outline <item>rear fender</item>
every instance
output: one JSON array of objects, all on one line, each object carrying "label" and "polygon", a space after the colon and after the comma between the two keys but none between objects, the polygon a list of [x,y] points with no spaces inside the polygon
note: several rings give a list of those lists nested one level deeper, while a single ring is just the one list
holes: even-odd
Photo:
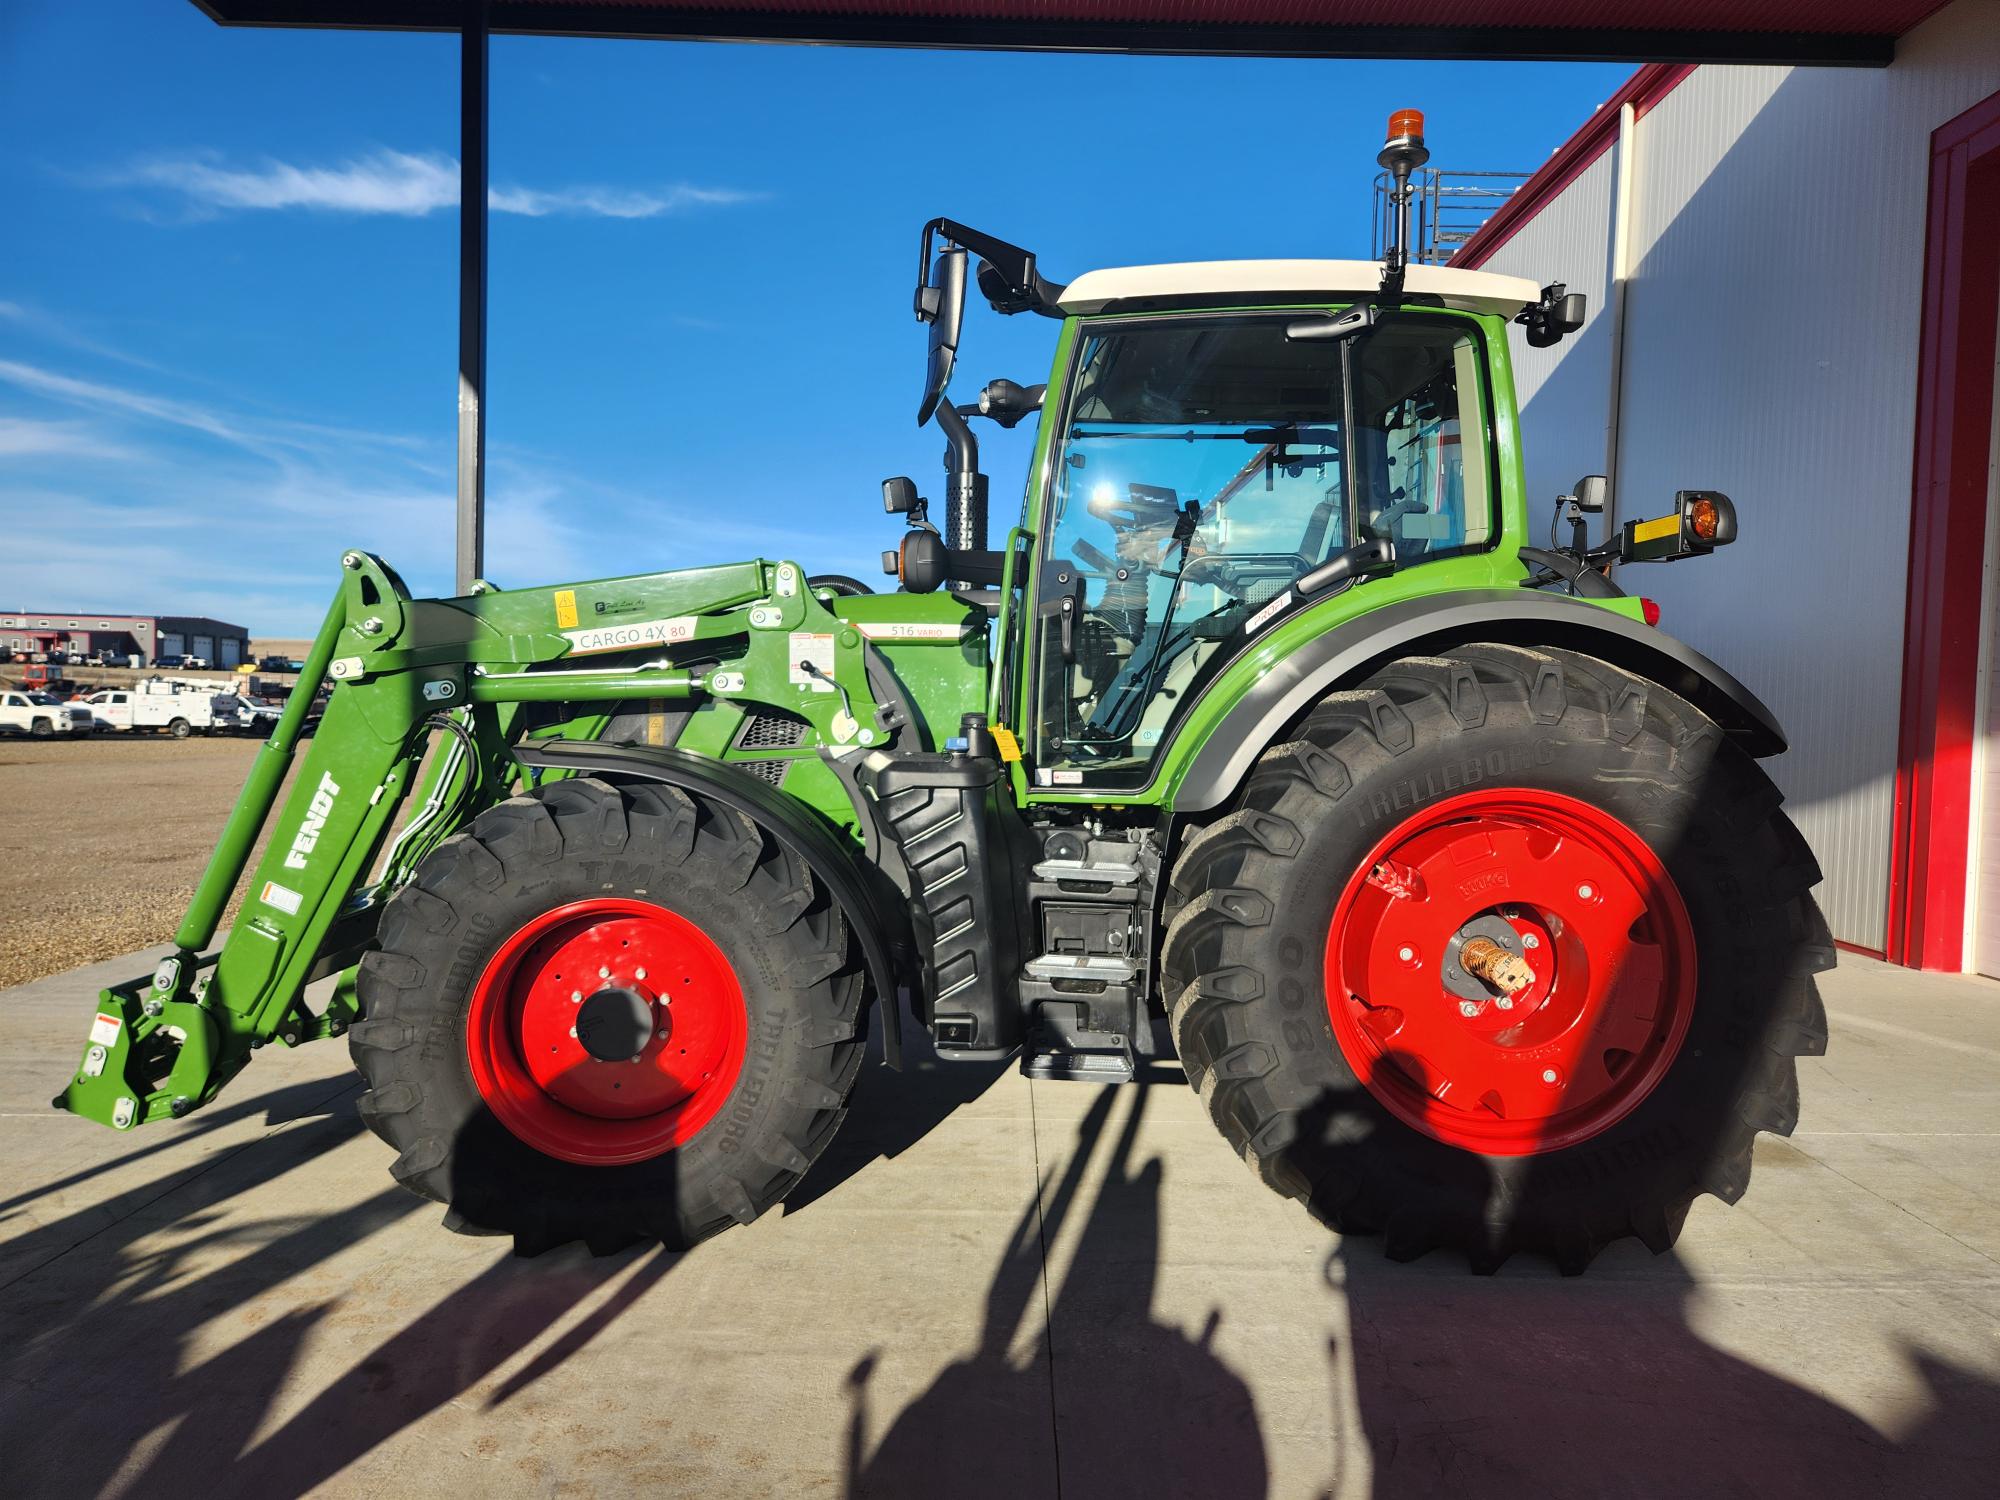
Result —
[{"label": "rear fender", "polygon": [[1566,596],[1516,589],[1467,589],[1400,600],[1346,620],[1273,664],[1224,715],[1197,752],[1177,785],[1171,805],[1177,814],[1200,813],[1223,805],[1233,794],[1257,757],[1286,727],[1324,694],[1356,683],[1386,661],[1402,656],[1439,654],[1472,641],[1554,647],[1600,658],[1680,694],[1710,717],[1748,754],[1760,758],[1784,753],[1787,738],[1769,709],[1745,686],[1712,660],[1661,631],[1614,611]]}]

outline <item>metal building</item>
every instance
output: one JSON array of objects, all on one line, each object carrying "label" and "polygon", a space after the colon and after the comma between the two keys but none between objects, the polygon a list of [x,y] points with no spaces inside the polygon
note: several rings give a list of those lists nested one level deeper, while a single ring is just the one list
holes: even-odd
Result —
[{"label": "metal building", "polygon": [[226,671],[247,660],[249,633],[245,627],[209,618],[107,613],[98,611],[24,610],[0,614],[0,644],[20,657],[60,653],[73,661],[100,654],[123,658],[137,655],[146,666],[192,654]]},{"label": "metal building", "polygon": [[1821,899],[1839,941],[1907,965],[2000,975],[2000,506],[1996,493],[1996,347],[2000,347],[2000,4],[1956,0],[1900,36],[1891,65],[1873,72],[1767,66],[1644,66],[1458,253],[1452,263],[1565,282],[1591,301],[1586,331],[1552,350],[1515,349],[1531,490],[1552,498],[1586,472],[1612,476],[1615,510],[1630,518],[1666,509],[1676,488],[1719,487],[1737,500],[1742,542],[1698,569],[1650,569],[1627,580],[1661,602],[1666,629],[1726,661],[1772,705],[1794,741],[1776,772],[1826,874]]}]

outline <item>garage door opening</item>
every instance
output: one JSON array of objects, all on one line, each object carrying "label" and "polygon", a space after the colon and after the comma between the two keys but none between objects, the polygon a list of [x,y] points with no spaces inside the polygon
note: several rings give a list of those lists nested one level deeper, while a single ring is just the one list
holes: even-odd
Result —
[{"label": "garage door opening", "polygon": [[1889,958],[1926,969],[1961,970],[1992,931],[1981,910],[1995,894],[1983,874],[1996,810],[1974,782],[1991,783],[1993,754],[1979,754],[1983,729],[1991,742],[1992,694],[1980,690],[1991,677],[1992,589],[1987,574],[2000,298],[2000,93],[1993,94],[1933,133],[1916,421],[1905,661],[1890,896]]}]

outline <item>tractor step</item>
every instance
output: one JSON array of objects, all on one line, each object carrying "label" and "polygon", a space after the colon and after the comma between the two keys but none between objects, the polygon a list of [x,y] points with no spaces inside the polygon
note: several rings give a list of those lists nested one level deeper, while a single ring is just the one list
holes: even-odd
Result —
[{"label": "tractor step", "polygon": [[1130,1051],[1061,1051],[1057,1052],[1032,1052],[1024,1055],[1021,1072],[1031,1079],[1107,1084],[1120,1084],[1132,1081],[1135,1075],[1135,1063]]}]

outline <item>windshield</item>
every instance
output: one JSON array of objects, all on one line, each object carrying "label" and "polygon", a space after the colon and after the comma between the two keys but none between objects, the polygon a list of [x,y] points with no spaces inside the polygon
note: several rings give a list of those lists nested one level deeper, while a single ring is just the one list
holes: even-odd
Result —
[{"label": "windshield", "polygon": [[[1405,563],[1485,545],[1493,529],[1476,337],[1459,319],[1391,318],[1363,337],[1340,342],[1290,342],[1283,333],[1293,313],[1106,322],[1086,329],[1070,384],[1044,523],[1046,551],[1039,575],[1036,705],[1038,779],[1048,785],[1138,786],[1150,775],[1152,756],[1201,688],[1247,640],[1292,602],[1287,591],[1298,576],[1360,540],[1390,537]],[[1460,423],[1461,394],[1473,421]]]}]

